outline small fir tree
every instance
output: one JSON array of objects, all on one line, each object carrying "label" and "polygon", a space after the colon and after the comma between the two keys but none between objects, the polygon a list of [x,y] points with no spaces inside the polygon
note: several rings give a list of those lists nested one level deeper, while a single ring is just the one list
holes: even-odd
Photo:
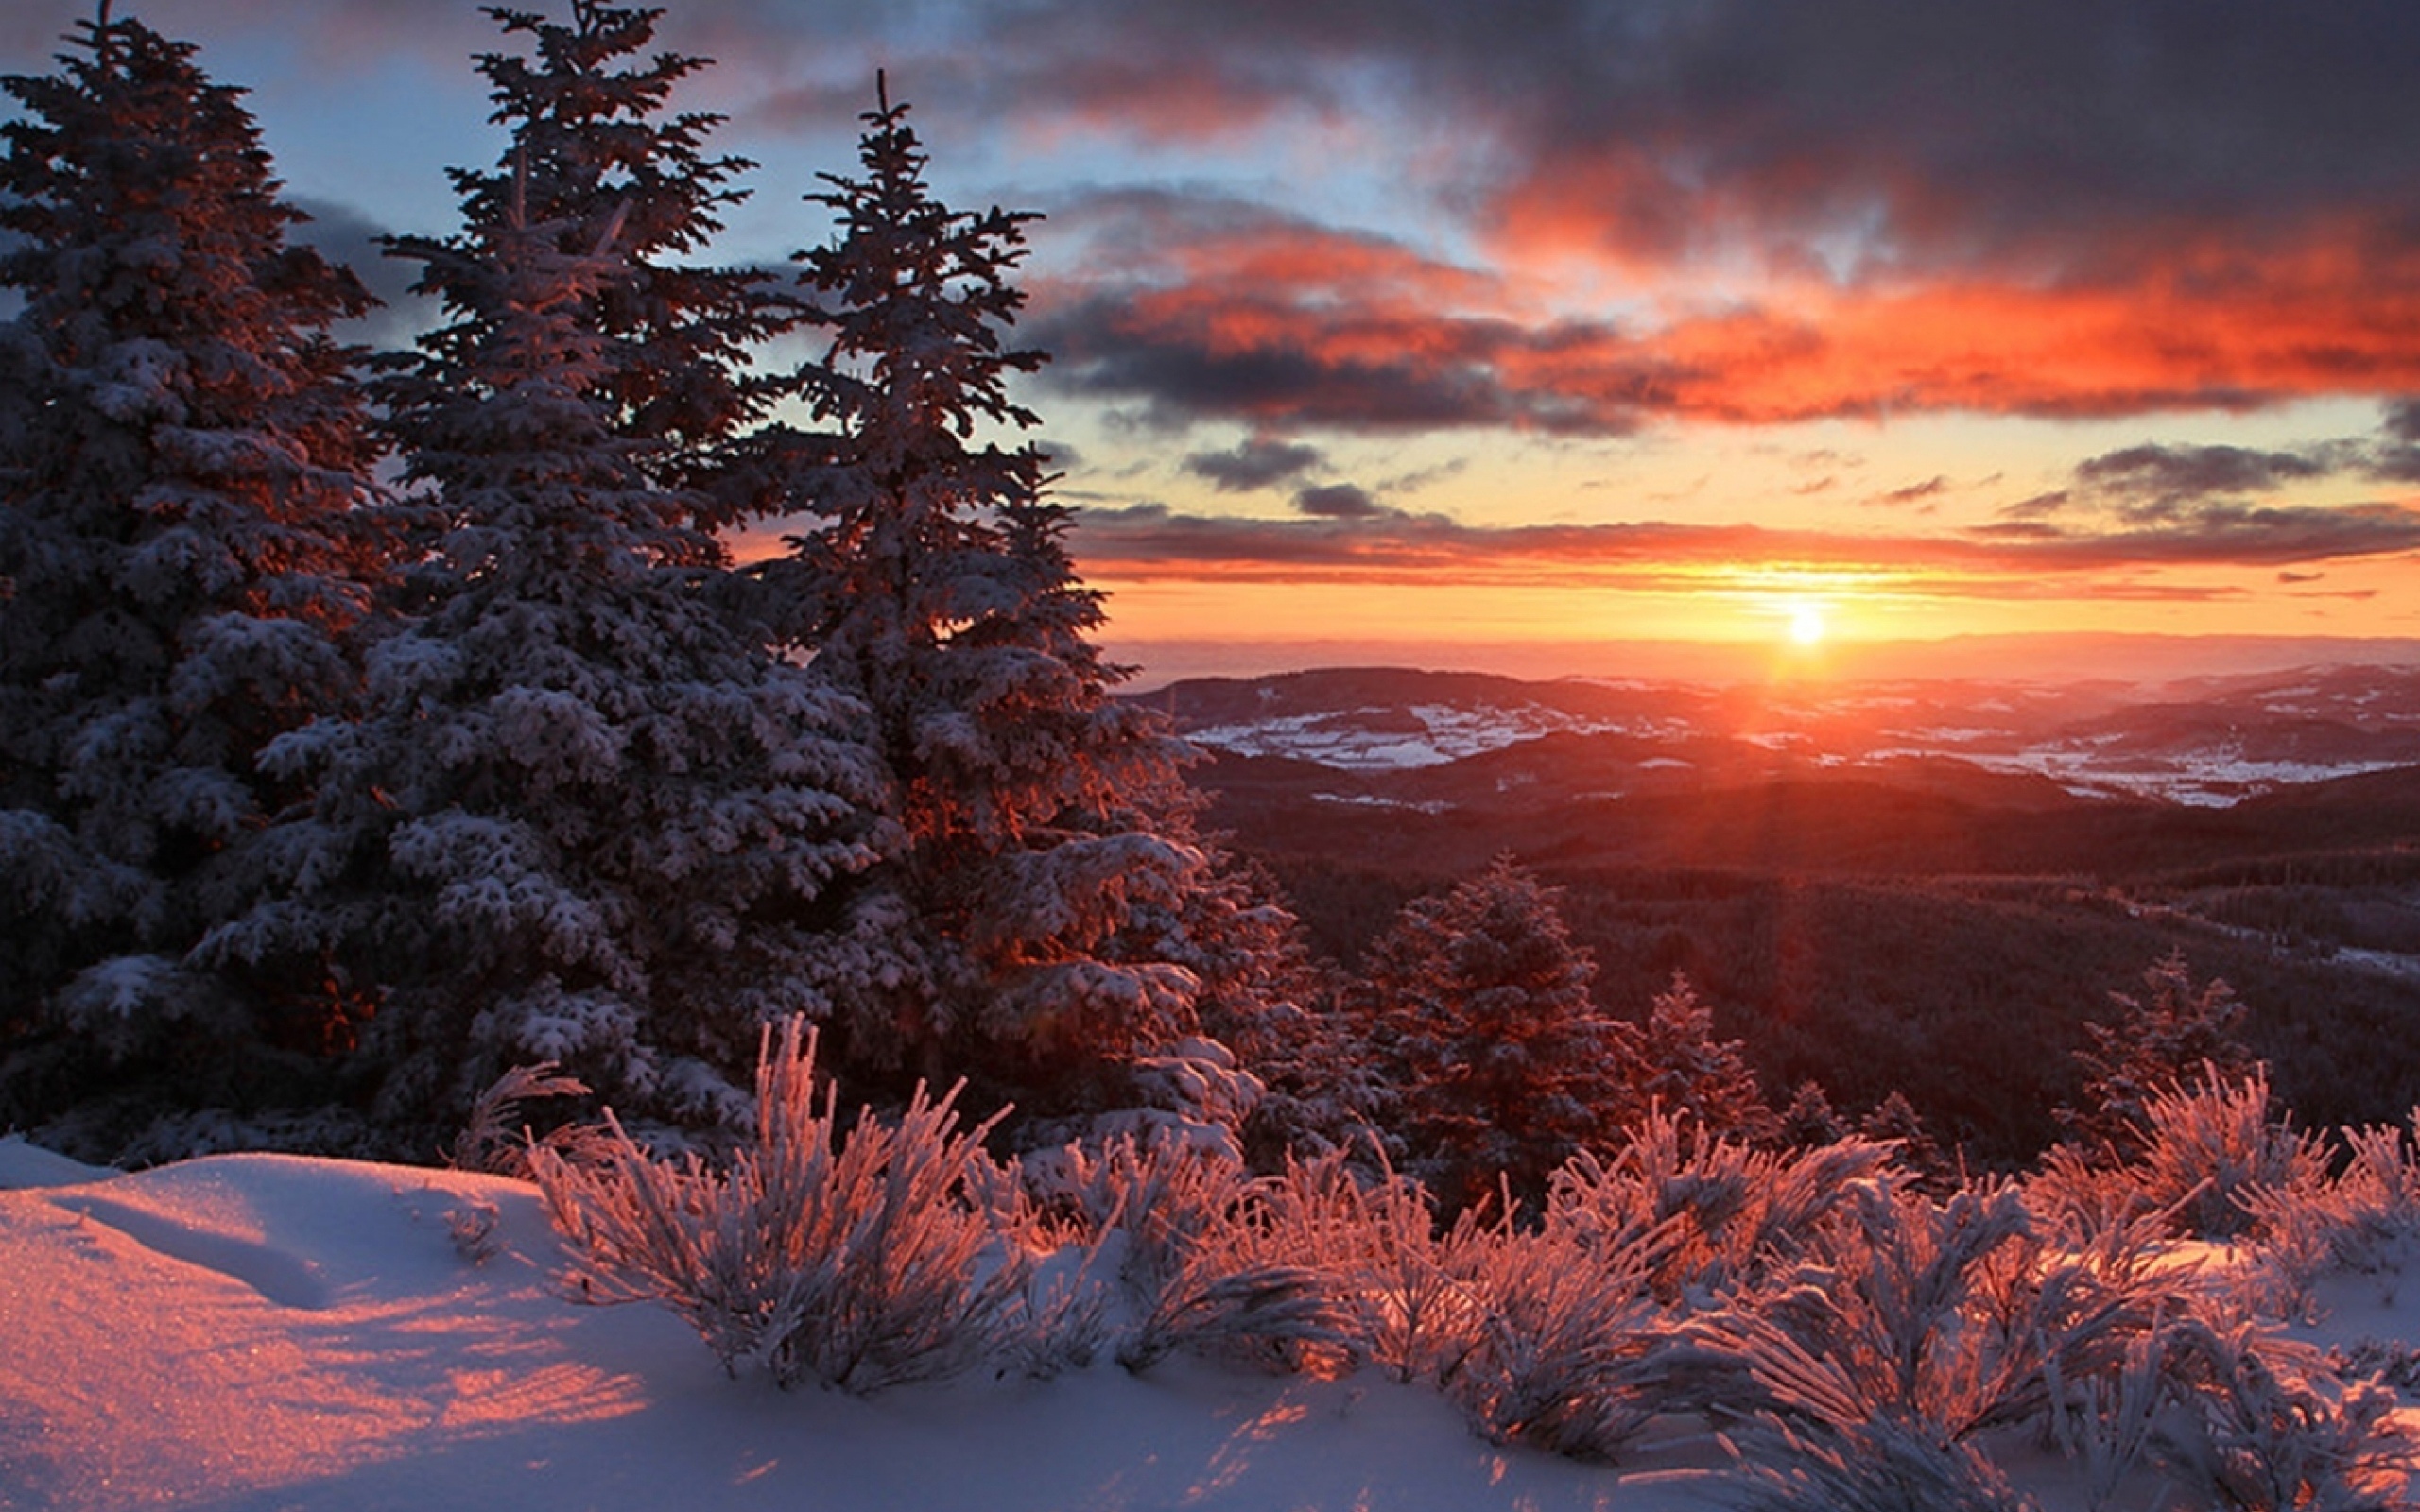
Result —
[{"label": "small fir tree", "polygon": [[350,1006],[312,952],[256,936],[244,950],[204,948],[214,931],[268,900],[258,841],[269,821],[306,794],[260,769],[257,756],[283,733],[341,706],[354,679],[348,641],[364,615],[379,544],[368,526],[373,451],[353,371],[357,354],[327,333],[372,303],[355,278],[285,238],[302,215],[284,201],[240,90],[211,81],[194,51],[104,9],[77,29],[55,75],[0,80],[18,107],[0,164],[0,285],[23,296],[22,311],[0,327],[0,1036],[9,1048],[0,1124],[37,1119],[84,1093],[159,1108],[207,1104],[244,1109],[314,1095],[312,1070],[353,1036]]},{"label": "small fir tree", "polygon": [[1651,1109],[1681,1119],[1702,1135],[1750,1143],[1768,1143],[1777,1135],[1780,1126],[1745,1059],[1740,1041],[1719,1041],[1714,1038],[1712,1006],[1701,998],[1686,975],[1676,972],[1668,990],[1653,998],[1647,1022],[1623,1038],[1621,1052],[1625,1122],[1634,1122]]},{"label": "small fir tree", "polygon": [[1800,1082],[1789,1105],[1780,1115],[1778,1141],[1787,1147],[1814,1148],[1836,1143],[1849,1133],[1848,1125],[1841,1120],[1822,1085],[1810,1077]]},{"label": "small fir tree", "polygon": [[2238,1083],[2262,1065],[2238,1037],[2246,1009],[2224,980],[2216,978],[2198,984],[2181,952],[2172,952],[2143,972],[2144,994],[2110,993],[2118,1015],[2111,1022],[2086,1023],[2089,1044],[2074,1053],[2083,1082],[2079,1105],[2058,1110],[2071,1139],[2095,1157],[2124,1160],[2141,1153],[2150,1128],[2146,1111],[2153,1099],[2183,1088]]},{"label": "small fir tree", "polygon": [[1591,995],[1594,959],[1571,940],[1557,905],[1558,895],[1506,857],[1444,895],[1414,900],[1367,952],[1360,1003],[1369,1040],[1397,1100],[1388,1118],[1406,1147],[1405,1169],[1427,1183],[1450,1212],[1489,1198],[1502,1177],[1518,1201],[1542,1199],[1548,1175],[1579,1149],[1604,1144],[1616,1129],[1620,1026],[1598,1009]]},{"label": "small fir tree", "polygon": [[1865,1139],[1895,1145],[1897,1162],[1910,1174],[1919,1189],[1936,1196],[1945,1196],[1964,1183],[1959,1161],[1946,1153],[1923,1118],[1902,1091],[1894,1090],[1859,1118],[1858,1130]]},{"label": "small fir tree", "polygon": [[1018,1096],[1028,1112],[1114,1097],[1120,1064],[1192,1032],[1197,975],[1132,929],[1141,908],[1172,916],[1204,862],[1184,833],[1175,746],[1150,713],[1109,697],[1126,670],[1107,664],[1089,637],[1103,620],[1099,594],[1080,585],[1063,543],[1069,512],[1048,497],[1046,454],[991,438],[1040,423],[1008,390],[1011,376],[1037,369],[1044,357],[1003,341],[1025,297],[1011,283],[1030,213],[954,211],[930,194],[918,138],[886,93],[865,119],[860,177],[823,175],[828,190],[807,196],[838,220],[832,243],[800,254],[809,323],[825,335],[826,349],[797,376],[823,435],[786,438],[786,504],[820,518],[765,575],[786,605],[780,633],[821,682],[862,702],[894,846],[854,884],[828,988],[838,1005],[831,1048],[858,1081],[881,1071],[973,1075],[985,1094]]},{"label": "small fir tree", "polygon": [[370,1047],[384,1074],[382,1112],[402,1124],[447,1120],[509,1063],[555,1060],[626,1112],[694,1124],[744,1119],[746,1078],[762,1024],[829,1008],[816,991],[825,889],[873,856],[873,782],[852,736],[863,709],[735,632],[707,602],[721,549],[696,527],[700,500],[666,485],[648,467],[663,440],[630,434],[610,333],[596,323],[601,296],[632,276],[618,216],[567,252],[566,227],[468,187],[463,234],[408,246],[451,318],[383,387],[407,478],[443,524],[416,579],[424,610],[374,652],[365,718],[290,738],[278,753],[291,766],[324,770],[322,799],[299,866],[334,883],[328,903],[371,971],[391,988]]}]

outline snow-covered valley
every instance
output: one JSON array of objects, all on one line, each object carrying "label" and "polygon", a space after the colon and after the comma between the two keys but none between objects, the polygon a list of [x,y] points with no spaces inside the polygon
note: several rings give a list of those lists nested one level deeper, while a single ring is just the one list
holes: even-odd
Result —
[{"label": "snow-covered valley", "polygon": [[[2199,806],[2221,806],[2286,786],[2420,764],[2420,675],[2408,668],[2349,666],[2153,685],[1937,682],[1721,689],[1568,679],[1547,682],[1379,671],[1318,673],[1178,685],[1142,699],[1175,713],[1180,729],[1198,746],[1240,756],[1291,759],[1352,772],[1387,773],[1443,766],[1553,736],[1620,736],[1634,767],[1668,785],[1697,768],[1712,779],[1751,751],[1827,771],[1873,769],[1910,758],[1961,760],[1987,772],[2046,778],[2076,797],[2128,796]],[[1730,758],[1708,763],[1709,747]]]}]

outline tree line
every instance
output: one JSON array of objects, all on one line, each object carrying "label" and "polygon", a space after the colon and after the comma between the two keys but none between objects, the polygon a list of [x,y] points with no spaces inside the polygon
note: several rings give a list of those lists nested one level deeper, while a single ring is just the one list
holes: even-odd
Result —
[{"label": "tree line", "polygon": [[[676,89],[707,60],[652,48],[660,10],[572,0],[567,20],[491,6],[505,45],[475,60],[508,143],[493,164],[451,170],[458,225],[385,240],[441,314],[408,351],[369,352],[335,335],[372,304],[356,275],[304,246],[240,90],[210,79],[192,47],[101,9],[46,76],[7,78],[0,284],[23,301],[0,335],[0,1115],[107,1157],[233,1142],[417,1149],[509,1066],[552,1060],[639,1122],[705,1128],[744,1117],[760,1025],[798,1013],[822,1023],[828,1056],[870,1091],[946,1072],[1048,1109],[1131,1099],[1135,1058],[1185,1044],[1204,1009],[1254,990],[1249,962],[1218,942],[1245,906],[1194,830],[1175,742],[1109,693],[1123,675],[1093,644],[1102,604],[1075,576],[1046,455],[1009,384],[1044,358],[1011,342],[1028,213],[954,210],[933,195],[908,109],[878,84],[853,170],[809,185],[835,230],[782,270],[700,261],[752,163],[713,146],[717,116],[675,109]],[[727,541],[744,526],[794,529],[769,560],[735,562]],[[786,370],[763,362],[782,336],[812,350]]]}]

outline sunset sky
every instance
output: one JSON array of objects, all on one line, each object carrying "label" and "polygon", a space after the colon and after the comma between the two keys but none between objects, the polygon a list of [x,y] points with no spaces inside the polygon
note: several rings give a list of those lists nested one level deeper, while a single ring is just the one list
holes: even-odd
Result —
[{"label": "sunset sky", "polygon": [[[2021,4],[1523,0],[673,0],[664,42],[720,60],[681,103],[730,113],[722,143],[761,162],[718,256],[776,263],[826,230],[803,194],[818,170],[846,170],[877,64],[914,109],[945,198],[1038,209],[1025,335],[1056,358],[1028,394],[1063,460],[1080,568],[1112,596],[1111,648],[1162,668],[1197,665],[1181,643],[1258,643],[1266,659],[1399,658],[1589,672],[1592,643],[1642,639],[1788,645],[2030,631],[2420,637],[2420,9],[2407,1],[2029,0]],[[493,24],[453,0],[119,0],[119,9],[195,43],[215,77],[248,86],[283,175],[325,238],[391,294],[367,236],[454,226],[444,166],[497,157],[470,53],[498,45]],[[81,4],[15,0],[0,9],[0,68],[40,72]]]}]

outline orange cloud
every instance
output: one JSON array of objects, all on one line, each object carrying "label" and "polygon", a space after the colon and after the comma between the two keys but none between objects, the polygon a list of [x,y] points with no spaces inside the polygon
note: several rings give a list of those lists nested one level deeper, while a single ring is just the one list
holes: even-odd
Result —
[{"label": "orange cloud", "polygon": [[2318,395],[2420,392],[2420,253],[2360,223],[2306,227],[2295,240],[2254,250],[2182,236],[2119,281],[2036,280],[1980,274],[1902,277],[1852,287],[1804,278],[1763,285],[1754,299],[1708,314],[1684,307],[1632,324],[1538,313],[1506,278],[1426,259],[1398,245],[1233,206],[1211,227],[1169,212],[1121,230],[1112,271],[1038,282],[1042,334],[1062,354],[1061,381],[1080,391],[1144,400],[1167,418],[1376,428],[1456,424],[1620,434],[1659,416],[1742,423],[1943,410],[2063,417],[2124,415],[2184,407],[2238,409]]}]

